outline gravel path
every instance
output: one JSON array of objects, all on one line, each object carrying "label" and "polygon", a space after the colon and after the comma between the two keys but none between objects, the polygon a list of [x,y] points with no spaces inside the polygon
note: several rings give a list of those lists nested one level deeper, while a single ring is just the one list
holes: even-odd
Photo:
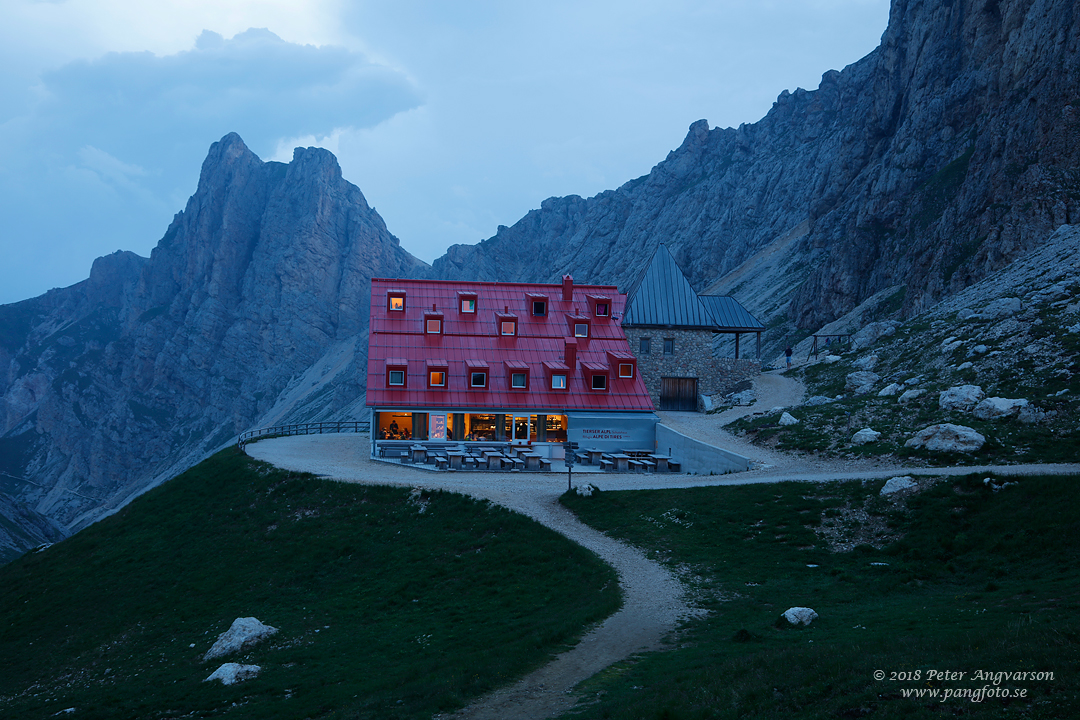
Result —
[{"label": "gravel path", "polygon": [[[557,502],[567,485],[565,473],[507,473],[443,472],[371,460],[368,438],[356,435],[313,435],[264,440],[247,446],[248,455],[285,469],[308,472],[340,481],[448,490],[491,501],[528,516],[588,548],[616,569],[624,596],[623,608],[591,631],[574,647],[512,686],[491,693],[453,716],[458,720],[538,720],[562,713],[578,702],[571,689],[600,670],[635,653],[663,648],[663,640],[684,619],[698,613],[680,582],[664,567],[646,557],[642,552],[584,525]],[[898,475],[956,475],[991,471],[999,474],[1080,473],[1080,464],[915,468],[873,460],[827,461],[800,457],[756,447],[722,430],[722,425],[751,412],[798,405],[805,391],[801,384],[774,370],[758,378],[758,403],[712,415],[672,412],[658,413],[665,424],[688,435],[747,456],[753,463],[751,471],[723,476],[576,473],[575,484],[589,481],[605,490],[624,490],[803,481],[886,478]]]}]

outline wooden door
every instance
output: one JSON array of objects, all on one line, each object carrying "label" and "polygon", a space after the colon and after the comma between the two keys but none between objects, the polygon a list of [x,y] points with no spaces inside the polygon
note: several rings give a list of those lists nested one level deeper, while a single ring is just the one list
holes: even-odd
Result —
[{"label": "wooden door", "polygon": [[697,378],[661,377],[660,410],[687,411],[693,412],[697,411]]}]

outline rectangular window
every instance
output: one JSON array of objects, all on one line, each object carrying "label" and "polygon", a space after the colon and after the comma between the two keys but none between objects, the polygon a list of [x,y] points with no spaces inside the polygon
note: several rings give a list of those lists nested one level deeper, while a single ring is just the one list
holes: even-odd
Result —
[{"label": "rectangular window", "polygon": [[428,318],[426,321],[425,332],[431,334],[441,334],[442,330],[442,320],[437,318]]},{"label": "rectangular window", "polygon": [[663,355],[674,355],[674,338],[665,338],[663,342]]},{"label": "rectangular window", "polygon": [[566,389],[567,385],[567,376],[564,374],[552,374],[552,389]]},{"label": "rectangular window", "polygon": [[604,302],[605,303],[597,303],[595,307],[595,315],[598,317],[607,317],[609,313],[609,307],[608,303]]},{"label": "rectangular window", "polygon": [[465,298],[461,300],[461,313],[476,313],[476,298]]},{"label": "rectangular window", "polygon": [[516,321],[508,320],[500,322],[500,334],[504,336],[512,336],[516,335]]},{"label": "rectangular window", "polygon": [[446,372],[434,370],[429,372],[429,385],[432,387],[444,387],[446,384]]},{"label": "rectangular window", "polygon": [[540,300],[534,300],[532,304],[532,314],[535,316],[546,316],[546,301]]},{"label": "rectangular window", "polygon": [[405,386],[405,370],[390,370],[388,376],[388,384],[392,386]]},{"label": "rectangular window", "polygon": [[515,389],[525,389],[527,386],[527,375],[523,372],[514,372],[511,376],[511,387]]},{"label": "rectangular window", "polygon": [[388,294],[388,310],[402,312],[405,310],[405,295],[402,293]]},{"label": "rectangular window", "polygon": [[605,390],[607,377],[603,374],[596,374],[592,376],[591,385],[593,390]]},{"label": "rectangular window", "polygon": [[589,325],[586,323],[575,323],[575,329],[574,331],[575,337],[587,338],[589,334]]},{"label": "rectangular window", "polygon": [[646,355],[650,354],[650,338],[646,337],[641,337],[639,343],[639,354]]},{"label": "rectangular window", "polygon": [[632,363],[619,363],[619,378],[633,378],[634,367]]},{"label": "rectangular window", "polygon": [[470,385],[474,388],[482,388],[487,386],[487,372],[472,372],[471,375]]}]

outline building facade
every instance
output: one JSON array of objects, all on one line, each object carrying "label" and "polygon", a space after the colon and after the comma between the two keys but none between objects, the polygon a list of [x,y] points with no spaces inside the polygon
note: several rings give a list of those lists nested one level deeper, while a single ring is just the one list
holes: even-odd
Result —
[{"label": "building facade", "polygon": [[563,440],[576,440],[587,446],[609,450],[654,449],[657,417],[620,323],[627,298],[613,286],[576,285],[568,275],[561,284],[540,284],[372,279],[366,403],[372,412],[373,456],[381,440],[440,440],[464,443],[493,441],[528,444],[547,458],[561,457]]},{"label": "building facade", "polygon": [[[663,410],[699,411],[704,409],[704,399],[727,394],[744,381],[760,374],[760,334],[765,328],[732,298],[697,295],[665,246],[661,245],[635,285],[630,291],[622,325],[631,350],[637,355],[641,376],[655,406]],[[735,358],[716,357],[714,340],[718,334],[732,334],[735,339]],[[756,340],[757,358],[741,357],[741,337],[752,334]]]}]

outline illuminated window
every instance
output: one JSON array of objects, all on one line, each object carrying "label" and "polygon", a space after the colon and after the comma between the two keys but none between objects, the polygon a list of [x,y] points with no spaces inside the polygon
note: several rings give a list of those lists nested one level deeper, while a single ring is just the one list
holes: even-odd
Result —
[{"label": "illuminated window", "polygon": [[646,337],[641,337],[639,343],[639,354],[646,355],[650,354],[650,338]]},{"label": "illuminated window", "polygon": [[575,337],[587,338],[589,335],[589,325],[586,323],[575,323],[575,328],[574,333]]},{"label": "illuminated window", "polygon": [[598,302],[595,307],[595,315],[598,317],[604,317],[608,316],[609,312],[609,304],[605,302],[601,303]]},{"label": "illuminated window", "polygon": [[442,331],[442,320],[438,318],[427,318],[425,325],[425,332],[431,334],[440,334]]},{"label": "illuminated window", "polygon": [[632,363],[619,363],[619,378],[632,378],[634,371],[634,367]]},{"label": "illuminated window", "polygon": [[392,311],[403,312],[405,309],[405,293],[392,293],[388,295],[388,310]]},{"label": "illuminated window", "polygon": [[591,381],[591,386],[593,390],[606,390],[606,384],[607,376],[603,374],[593,374]]},{"label": "illuminated window", "polygon": [[532,314],[535,316],[545,316],[546,314],[547,305],[546,301],[542,300],[534,300],[532,304]]},{"label": "illuminated window", "polygon": [[567,375],[563,374],[553,374],[551,379],[552,383],[552,389],[566,389],[567,385]]},{"label": "illuminated window", "polygon": [[444,387],[446,384],[446,372],[439,370],[429,371],[429,386],[434,387]]},{"label": "illuminated window", "polygon": [[487,372],[471,372],[470,386],[474,388],[482,388],[487,386]]},{"label": "illuminated window", "polygon": [[515,389],[526,389],[527,385],[527,374],[524,372],[515,372],[511,374],[511,387]]},{"label": "illuminated window", "polygon": [[476,298],[463,298],[461,301],[461,313],[476,313]]},{"label": "illuminated window", "polygon": [[674,338],[665,338],[663,342],[663,355],[673,355],[674,351]]},{"label": "illuminated window", "polygon": [[405,386],[405,372],[402,370],[390,370],[388,376],[388,384],[392,386]]},{"label": "illuminated window", "polygon": [[510,320],[505,320],[500,322],[500,334],[504,336],[516,336],[516,321]]}]

